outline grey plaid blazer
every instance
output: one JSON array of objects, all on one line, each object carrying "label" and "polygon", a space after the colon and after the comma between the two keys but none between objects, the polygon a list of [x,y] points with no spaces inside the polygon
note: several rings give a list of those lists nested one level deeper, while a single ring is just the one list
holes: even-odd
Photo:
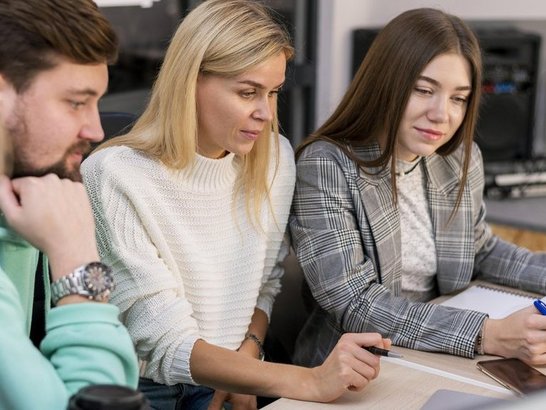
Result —
[{"label": "grey plaid blazer", "polygon": [[[297,180],[290,224],[293,245],[315,302],[311,315],[298,337],[294,359],[296,363],[311,366],[321,364],[343,332],[377,332],[392,339],[393,344],[418,350],[437,351],[473,358],[475,341],[486,314],[426,303],[414,303],[401,296],[401,240],[399,211],[393,203],[389,169],[370,169],[365,174],[335,145],[321,140],[308,146],[297,161]],[[461,203],[452,221],[447,224],[457,196],[462,154],[462,149],[446,158],[435,154],[423,159],[427,195],[435,237],[437,257],[437,290],[441,295],[465,288],[471,280],[478,279],[542,293],[546,292],[546,254],[535,254],[501,240],[492,234],[485,220],[485,207],[482,194],[484,186],[482,157],[478,147],[474,144],[468,177]],[[352,149],[361,158],[367,160],[377,158],[380,153],[378,145]]]}]

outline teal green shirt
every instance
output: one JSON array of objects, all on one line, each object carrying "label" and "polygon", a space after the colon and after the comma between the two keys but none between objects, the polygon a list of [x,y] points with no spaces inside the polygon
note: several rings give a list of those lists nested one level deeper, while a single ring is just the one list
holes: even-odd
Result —
[{"label": "teal green shirt", "polygon": [[[25,322],[26,333],[30,333],[31,322],[35,281],[35,274],[38,262],[38,250],[32,246],[12,231],[7,227],[4,220],[0,218],[0,266],[8,275],[18,292],[20,303],[26,313]],[[47,262],[44,257],[44,284],[49,283]],[[49,299],[49,286],[45,286],[46,290],[46,298],[45,305],[47,310],[50,304]],[[22,272],[27,272],[30,274],[22,274]]]},{"label": "teal green shirt", "polygon": [[[38,351],[28,337],[30,331],[35,274],[38,260],[38,251],[11,231],[0,219],[0,410],[37,409],[66,409],[69,397],[81,388],[91,384],[117,384],[136,388],[138,381],[138,363],[131,340],[125,328],[118,320],[119,309],[113,305],[94,302],[66,305],[46,311],[46,335]],[[49,305],[49,279],[45,279],[46,305]]]}]

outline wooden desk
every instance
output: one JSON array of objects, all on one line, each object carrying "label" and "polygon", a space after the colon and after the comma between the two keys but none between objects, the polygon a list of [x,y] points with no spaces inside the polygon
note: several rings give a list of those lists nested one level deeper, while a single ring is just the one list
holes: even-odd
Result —
[{"label": "wooden desk", "polygon": [[534,251],[546,251],[546,198],[528,198],[496,200],[490,199],[486,199],[486,219],[490,224],[494,233],[503,239]]},{"label": "wooden desk", "polygon": [[[403,359],[382,358],[380,375],[361,392],[348,392],[332,403],[316,403],[299,401],[282,398],[265,407],[266,410],[329,410],[342,409],[346,410],[359,409],[419,409],[423,406],[433,393],[440,389],[445,389],[480,395],[498,399],[515,400],[516,396],[476,368],[476,361],[498,358],[494,356],[484,355],[469,359],[442,353],[435,353],[412,350],[396,346],[392,349],[404,355]],[[433,303],[440,303],[449,297],[444,296],[434,300]],[[546,375],[546,366],[537,369]],[[421,365],[425,367],[426,371],[418,369]],[[480,284],[475,282],[471,284]]]},{"label": "wooden desk", "polygon": [[[447,389],[476,394],[493,398],[513,400],[517,397],[507,390],[500,392],[502,388],[491,379],[475,368],[475,363],[478,359],[472,360],[441,354],[419,352],[396,347],[396,351],[403,353],[405,361],[416,362],[438,369],[442,368],[454,374],[476,380],[475,384],[455,380],[397,364],[400,359],[382,359],[381,370],[379,377],[373,381],[361,392],[348,392],[332,403],[316,403],[299,401],[287,399],[280,399],[265,407],[268,410],[329,410],[342,409],[346,410],[359,409],[419,409],[423,406],[433,393],[440,389]],[[489,385],[491,389],[482,386],[480,382]]]},{"label": "wooden desk", "polygon": [[507,241],[536,252],[546,252],[546,233],[526,229],[522,229],[504,225],[494,224],[490,224],[491,227],[494,234]]}]

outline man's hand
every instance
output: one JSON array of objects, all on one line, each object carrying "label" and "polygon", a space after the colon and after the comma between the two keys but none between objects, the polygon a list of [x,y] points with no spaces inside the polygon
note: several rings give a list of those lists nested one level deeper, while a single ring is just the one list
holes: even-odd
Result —
[{"label": "man's hand", "polygon": [[0,208],[4,214],[7,222],[16,232],[33,245],[48,255],[52,269],[52,276],[54,280],[69,273],[80,265],[99,259],[96,245],[95,228],[92,212],[84,186],[80,183],[71,181],[67,179],[60,179],[56,175],[50,174],[43,177],[27,177],[10,180],[4,176],[0,176]]}]

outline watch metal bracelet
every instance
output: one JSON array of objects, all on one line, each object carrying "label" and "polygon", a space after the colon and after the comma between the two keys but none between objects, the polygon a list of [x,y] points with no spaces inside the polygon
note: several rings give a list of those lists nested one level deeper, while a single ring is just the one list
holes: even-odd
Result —
[{"label": "watch metal bracelet", "polygon": [[75,275],[75,273],[83,269],[85,265],[84,265],[69,274],[62,277],[51,283],[51,287],[52,303],[56,305],[59,300],[64,297],[70,295],[80,295],[84,297],[90,297],[91,293],[83,289],[84,286],[81,275]]},{"label": "watch metal bracelet", "polygon": [[51,285],[51,298],[54,305],[62,298],[69,295],[79,295],[91,300],[101,302],[106,301],[112,291],[115,287],[111,269],[100,261],[88,263],[77,268],[72,272],[54,281]]}]

